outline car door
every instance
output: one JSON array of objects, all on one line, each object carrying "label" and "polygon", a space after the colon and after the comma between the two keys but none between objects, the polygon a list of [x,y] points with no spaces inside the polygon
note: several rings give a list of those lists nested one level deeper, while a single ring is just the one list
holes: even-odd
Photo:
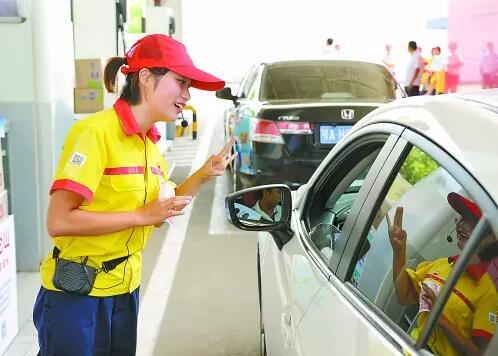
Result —
[{"label": "car door", "polygon": [[235,144],[235,149],[238,153],[236,165],[238,171],[250,171],[251,163],[251,156],[253,148],[250,140],[252,127],[251,120],[256,114],[255,113],[259,108],[259,100],[256,93],[258,93],[263,65],[255,66],[244,84],[243,88],[239,93],[238,105],[232,121],[231,129],[231,133],[237,140]]},{"label": "car door", "polygon": [[[387,156],[397,140],[397,136],[381,131],[377,124],[358,133],[351,135],[335,148],[310,180],[308,190],[302,200],[303,206],[293,212],[292,230],[296,233],[281,249],[272,241],[268,242],[264,252],[261,256],[262,317],[266,340],[267,351],[269,355],[296,355],[293,345],[300,321],[306,309],[313,298],[337,267],[356,213]],[[332,241],[329,229],[335,222],[340,241]],[[337,195],[344,195],[339,204],[331,204]],[[349,183],[344,186],[345,178]]]},{"label": "car door", "polygon": [[242,80],[237,91],[236,97],[237,105],[233,105],[227,110],[226,115],[226,120],[227,136],[232,136],[234,127],[238,122],[240,117],[239,115],[242,104],[242,110],[249,95],[249,92],[255,81],[258,71],[258,64],[250,68]]},{"label": "car door", "polygon": [[[479,293],[490,296],[489,300],[496,302],[496,290],[492,283],[471,283],[468,291],[463,288],[470,278],[466,270],[483,234],[473,233],[462,251],[455,242],[455,221],[456,213],[449,203],[449,194],[458,193],[474,201],[489,219],[497,219],[496,205],[462,166],[439,147],[422,136],[407,129],[403,133],[372,187],[360,211],[343,252],[337,270],[322,287],[307,310],[299,327],[299,349],[302,355],[326,355],[337,352],[342,355],[435,354],[454,354],[462,349],[439,323],[444,312],[446,322],[453,317],[463,319],[462,325],[477,323],[467,319],[473,310],[486,309],[483,299],[470,297],[466,294]],[[406,267],[412,277],[420,273],[427,278],[433,275],[423,269],[435,263],[449,264],[456,254],[459,258],[446,277],[441,269],[431,277],[442,282],[437,302],[428,313],[422,312],[422,302],[417,300],[410,303],[400,302],[393,279],[393,253],[388,234],[388,214],[393,221],[394,213],[398,207],[403,207],[403,228],[407,233]],[[496,315],[491,306],[489,311],[485,310],[483,319]],[[463,336],[465,331],[457,331]]]},{"label": "car door", "polygon": [[235,95],[238,104],[231,104],[229,108],[225,111],[224,118],[225,136],[230,137],[233,133],[233,128],[237,121],[237,116],[238,108],[241,102],[244,102],[247,97],[249,90],[252,85],[254,81],[255,76],[254,75],[258,66],[251,66],[242,79],[238,87],[237,92]]}]

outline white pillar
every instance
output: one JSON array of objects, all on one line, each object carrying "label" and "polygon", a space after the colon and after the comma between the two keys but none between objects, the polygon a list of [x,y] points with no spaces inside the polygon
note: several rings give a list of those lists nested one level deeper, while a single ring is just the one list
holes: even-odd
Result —
[{"label": "white pillar", "polygon": [[17,253],[17,266],[20,271],[38,271],[40,262],[51,246],[45,223],[48,200],[48,193],[62,145],[63,137],[73,121],[72,89],[74,81],[72,27],[69,2],[64,0],[26,0],[26,22],[19,24],[0,24],[0,43],[2,43],[2,56],[0,56],[0,75],[3,79],[0,83],[0,110],[8,121],[8,167],[10,198],[10,204],[15,217],[15,222]]}]

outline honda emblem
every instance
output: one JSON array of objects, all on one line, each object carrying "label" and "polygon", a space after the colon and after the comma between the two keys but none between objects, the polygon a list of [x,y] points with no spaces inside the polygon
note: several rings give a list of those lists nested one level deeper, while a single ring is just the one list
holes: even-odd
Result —
[{"label": "honda emblem", "polygon": [[341,115],[342,119],[346,120],[350,120],[354,119],[354,110],[352,109],[344,109],[342,110],[341,111]]}]

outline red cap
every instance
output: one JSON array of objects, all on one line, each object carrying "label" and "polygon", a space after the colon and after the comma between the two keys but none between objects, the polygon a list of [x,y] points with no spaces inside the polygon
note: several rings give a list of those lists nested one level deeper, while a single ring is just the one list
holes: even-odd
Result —
[{"label": "red cap", "polygon": [[126,74],[138,71],[143,68],[166,68],[172,71],[192,80],[191,86],[200,89],[212,91],[222,89],[225,85],[224,81],[195,67],[186,50],[185,46],[181,43],[167,36],[159,34],[152,34],[144,37],[136,42],[125,55],[126,65],[121,67],[122,73]]},{"label": "red cap", "polygon": [[476,223],[482,216],[482,212],[478,205],[468,199],[457,193],[451,191],[447,197],[448,202],[454,210],[458,212],[464,219]]}]

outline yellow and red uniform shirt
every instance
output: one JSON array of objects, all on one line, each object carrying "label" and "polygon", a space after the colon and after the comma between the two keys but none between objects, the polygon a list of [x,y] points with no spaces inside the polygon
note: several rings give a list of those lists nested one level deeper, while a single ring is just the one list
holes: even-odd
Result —
[{"label": "yellow and red uniform shirt", "polygon": [[[491,341],[496,329],[496,314],[498,310],[498,295],[495,285],[487,272],[487,263],[469,265],[464,273],[460,276],[456,285],[447,301],[442,313],[455,328],[465,337],[469,339],[476,335]],[[430,281],[436,283],[442,288],[453,268],[453,264],[458,257],[457,256],[419,263],[415,271],[406,269],[416,289],[420,293],[422,281]],[[436,327],[429,339],[428,345],[434,353],[442,355],[459,355],[458,351],[452,345],[440,327]],[[418,324],[413,334],[415,339],[427,321],[427,313],[421,313]]]},{"label": "yellow and red uniform shirt", "polygon": [[[109,212],[132,211],[159,197],[159,182],[168,180],[166,163],[155,144],[160,138],[157,129],[153,126],[144,137],[128,104],[119,98],[112,109],[99,112],[75,123],[67,136],[51,191],[62,189],[80,194],[85,199],[79,209],[95,212]],[[100,269],[103,262],[126,256],[131,256],[111,271],[98,273],[90,296],[109,296],[132,292],[139,286],[141,278],[141,252],[145,246],[154,226],[141,226],[112,233],[92,236],[59,236],[53,238],[53,242],[60,250],[60,258],[81,262],[88,255],[87,264]],[[41,264],[41,277],[43,287],[55,291],[52,280],[55,269],[55,261],[50,253]]]}]

